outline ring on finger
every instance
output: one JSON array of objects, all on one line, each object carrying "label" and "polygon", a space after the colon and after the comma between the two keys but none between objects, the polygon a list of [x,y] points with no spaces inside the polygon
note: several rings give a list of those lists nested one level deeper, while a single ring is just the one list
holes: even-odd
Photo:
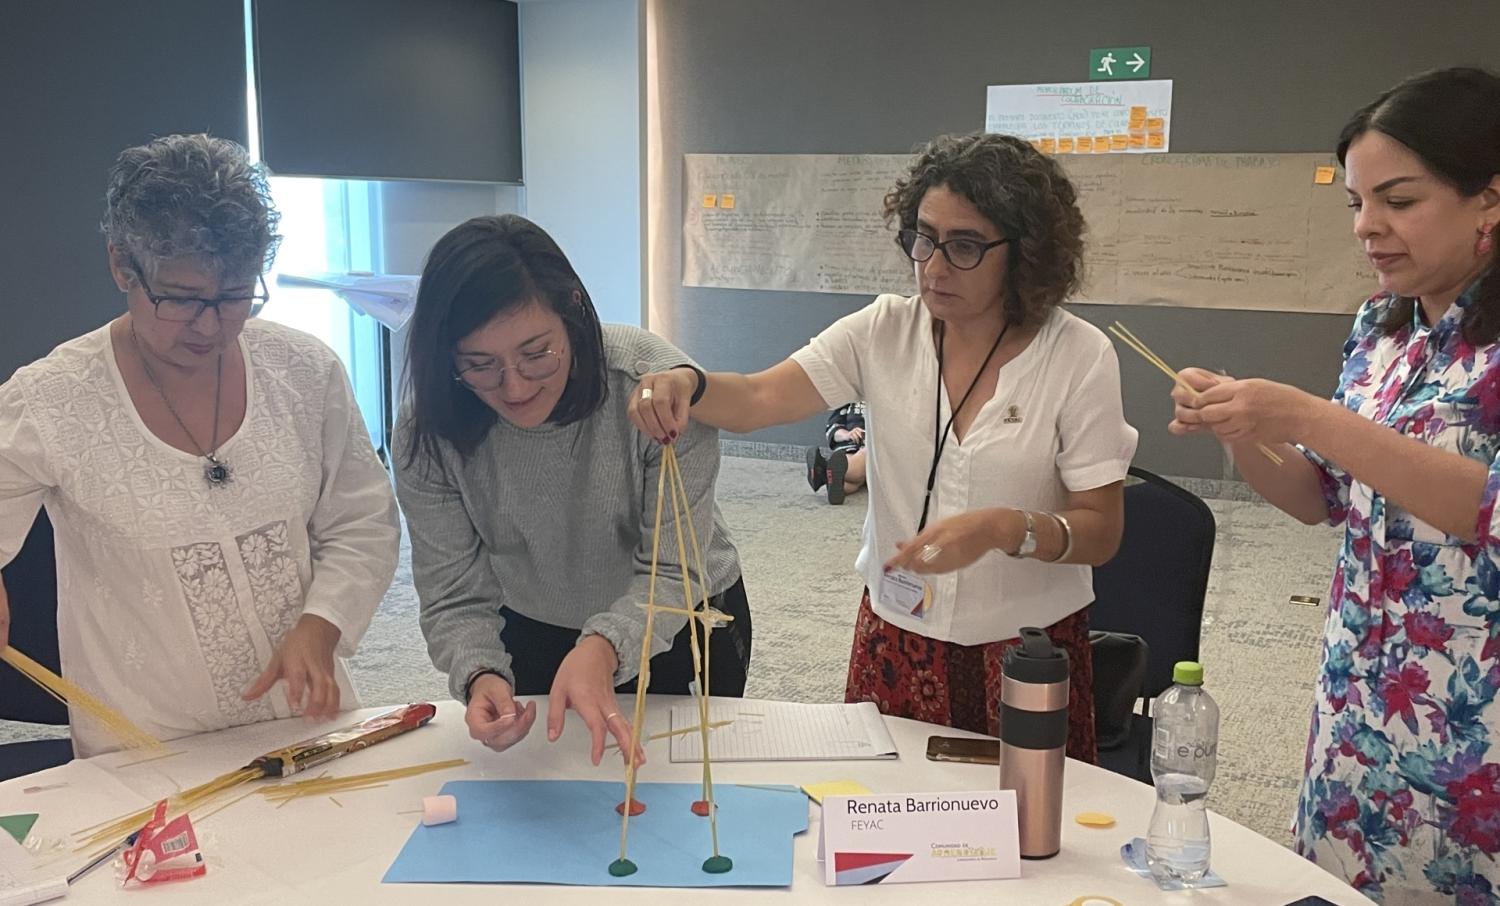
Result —
[{"label": "ring on finger", "polygon": [[942,554],[942,549],[939,545],[929,544],[924,544],[921,548],[919,554],[919,559],[924,563],[930,563]]},{"label": "ring on finger", "polygon": [[615,718],[620,716],[618,712],[612,712],[608,714],[603,718],[607,721]]},{"label": "ring on finger", "polygon": [[651,388],[647,387],[646,388],[642,388],[640,396],[642,401],[650,400],[653,394]]}]

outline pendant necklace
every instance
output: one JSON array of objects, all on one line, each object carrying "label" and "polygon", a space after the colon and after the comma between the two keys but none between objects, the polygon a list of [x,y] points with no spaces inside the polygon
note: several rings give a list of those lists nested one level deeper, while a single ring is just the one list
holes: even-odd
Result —
[{"label": "pendant necklace", "polygon": [[196,440],[178,413],[149,365],[145,352],[132,324],[130,328],[132,339],[148,378],[172,416],[197,451],[206,460],[203,475],[210,486],[221,487],[230,481],[233,470],[217,454],[222,377],[223,353],[218,356],[212,440],[207,451]]}]

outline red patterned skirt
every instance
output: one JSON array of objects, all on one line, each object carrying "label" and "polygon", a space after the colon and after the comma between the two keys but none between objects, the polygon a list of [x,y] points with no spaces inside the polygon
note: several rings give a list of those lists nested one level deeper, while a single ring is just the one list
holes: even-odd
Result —
[{"label": "red patterned skirt", "polygon": [[[882,713],[997,736],[1003,656],[1006,650],[1020,643],[1018,638],[971,646],[932,639],[894,626],[874,614],[867,588],[860,603],[846,689],[846,702],[874,701]],[[1070,661],[1068,757],[1097,764],[1092,685],[1092,659],[1088,636],[1088,620],[1086,607],[1045,629],[1055,644],[1067,652]]]}]

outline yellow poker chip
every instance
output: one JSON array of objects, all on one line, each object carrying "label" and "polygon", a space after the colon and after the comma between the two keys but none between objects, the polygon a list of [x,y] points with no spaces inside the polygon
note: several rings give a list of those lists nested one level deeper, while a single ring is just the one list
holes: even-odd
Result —
[{"label": "yellow poker chip", "polygon": [[1086,895],[1079,897],[1070,903],[1069,906],[1123,906],[1123,904],[1112,898],[1100,895]]},{"label": "yellow poker chip", "polygon": [[1116,822],[1115,818],[1108,814],[1096,812],[1083,812],[1075,815],[1075,821],[1081,825],[1093,828],[1108,828],[1114,826]]}]

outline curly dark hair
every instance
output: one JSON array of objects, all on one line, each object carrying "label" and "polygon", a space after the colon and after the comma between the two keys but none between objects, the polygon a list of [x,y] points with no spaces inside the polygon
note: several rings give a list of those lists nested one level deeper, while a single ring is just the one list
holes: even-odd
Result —
[{"label": "curly dark hair", "polygon": [[1008,323],[1037,324],[1078,289],[1082,278],[1085,221],[1078,207],[1075,188],[1059,164],[1022,139],[997,133],[938,136],[922,149],[906,174],[884,198],[884,214],[888,226],[895,219],[899,229],[915,229],[920,201],[929,190],[942,185],[972,202],[1009,241],[1007,287],[1004,311]]},{"label": "curly dark hair", "polygon": [[203,134],[165,136],[121,152],[109,172],[106,206],[101,228],[109,243],[149,277],[161,261],[176,258],[199,258],[223,275],[243,276],[258,275],[271,266],[281,238],[276,232],[280,216],[270,196],[265,168],[252,162],[245,148],[232,141]]}]

